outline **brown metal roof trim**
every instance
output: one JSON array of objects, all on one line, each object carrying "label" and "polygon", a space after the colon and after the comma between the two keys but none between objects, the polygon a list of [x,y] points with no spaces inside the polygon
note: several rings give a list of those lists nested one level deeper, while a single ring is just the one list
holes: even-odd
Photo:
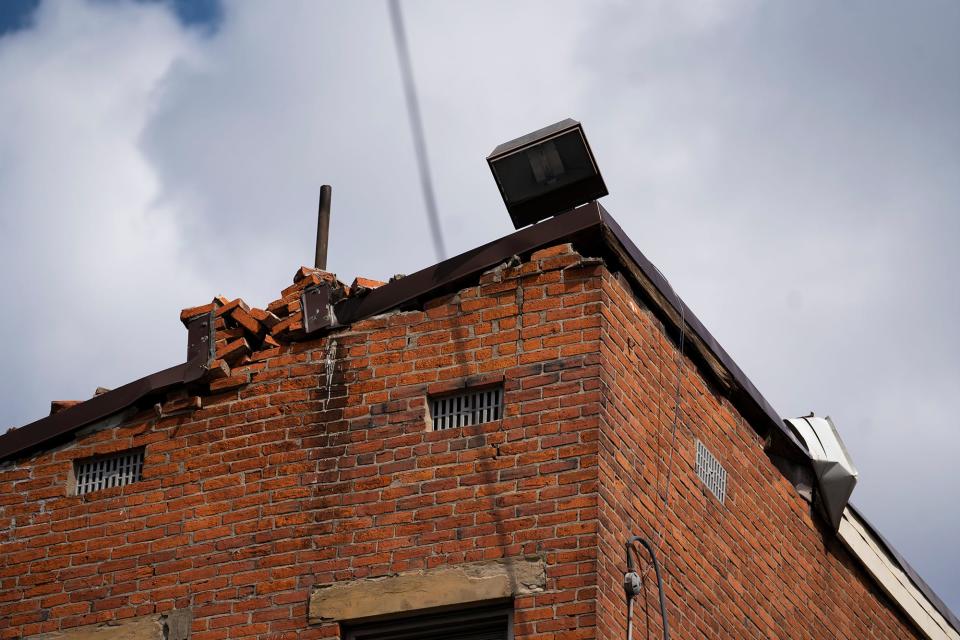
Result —
[{"label": "brown metal roof trim", "polygon": [[[408,308],[425,299],[460,287],[488,269],[495,267],[515,255],[524,255],[544,247],[563,242],[574,242],[582,252],[607,254],[622,265],[650,300],[654,309],[676,330],[682,325],[701,360],[758,432],[765,436],[773,434],[774,454],[802,463],[806,460],[805,452],[769,404],[693,313],[673,291],[668,282],[640,251],[606,210],[595,201],[576,209],[509,235],[372,290],[361,296],[344,298],[334,305],[336,324],[342,326],[395,309]],[[0,460],[22,453],[124,409],[142,400],[178,384],[194,382],[202,376],[212,357],[209,351],[195,346],[197,327],[191,327],[189,360],[185,363],[151,375],[56,414],[0,436]],[[324,304],[325,296],[304,296],[305,304]],[[320,315],[320,309],[305,308],[304,316]],[[320,328],[326,328],[330,323],[318,323]]]},{"label": "brown metal roof trim", "polygon": [[[806,458],[802,449],[767,402],[696,317],[676,295],[663,277],[631,241],[612,217],[595,201],[577,209],[519,231],[367,292],[364,296],[346,297],[334,305],[336,324],[342,326],[391,310],[413,306],[419,301],[458,288],[481,273],[502,263],[514,255],[523,255],[556,243],[574,241],[583,252],[609,254],[628,270],[658,311],[677,329],[682,325],[701,358],[741,410],[763,435],[780,434],[774,440],[787,458],[801,461]],[[188,362],[151,375],[56,414],[0,436],[0,460],[19,454],[122,410],[169,387],[199,380],[212,358],[211,351],[194,344],[199,339],[209,340],[209,326],[200,331],[199,324],[190,326]],[[324,295],[303,297],[304,304],[326,304]],[[304,317],[320,315],[320,309],[304,308]],[[326,328],[330,324],[323,322],[317,328]]]},{"label": "brown metal roof trim", "polygon": [[347,298],[335,305],[334,309],[338,324],[344,325],[391,310],[405,307],[417,301],[456,288],[483,272],[500,264],[514,255],[521,255],[552,244],[569,241],[585,233],[598,231],[601,225],[600,204],[593,202],[570,212],[516,232],[389,283],[371,291],[365,296]]},{"label": "brown metal roof trim", "polygon": [[188,360],[184,363],[168,368],[92,398],[62,411],[0,435],[0,461],[19,455],[24,455],[44,445],[48,446],[83,427],[116,414],[136,404],[144,399],[174,387],[194,382],[202,376],[212,357],[210,349],[214,314],[210,313],[191,319],[188,325]]},{"label": "brown metal roof trim", "polygon": [[[721,384],[733,403],[761,435],[774,435],[767,451],[791,460],[807,462],[809,456],[803,446],[786,426],[784,421],[736,363],[677,294],[663,275],[642,253],[607,211],[599,207],[608,246],[616,252],[624,267],[629,270],[658,310],[677,328],[685,325],[686,336],[694,346],[717,381]],[[761,425],[766,427],[766,433],[761,429]]]}]

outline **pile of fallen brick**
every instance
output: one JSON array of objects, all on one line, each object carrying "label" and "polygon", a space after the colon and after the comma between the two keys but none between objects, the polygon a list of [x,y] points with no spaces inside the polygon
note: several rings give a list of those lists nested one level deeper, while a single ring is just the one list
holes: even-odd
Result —
[{"label": "pile of fallen brick", "polygon": [[[214,358],[200,381],[213,393],[225,391],[249,383],[252,375],[263,361],[278,354],[282,345],[300,340],[305,337],[301,296],[305,288],[327,284],[331,290],[331,303],[349,296],[361,295],[386,283],[366,278],[356,278],[349,287],[338,280],[335,274],[303,266],[295,273],[292,285],[282,290],[280,298],[267,305],[265,309],[251,307],[240,298],[231,300],[218,295],[209,304],[183,309],[179,317],[186,326],[191,319],[214,312]],[[169,395],[164,403],[156,405],[158,415],[169,415],[199,408],[200,398],[183,390]],[[74,400],[58,400],[51,402],[51,414],[68,409],[82,402]]]},{"label": "pile of fallen brick", "polygon": [[302,266],[295,274],[292,285],[282,290],[280,298],[272,302],[264,309],[249,306],[240,298],[229,300],[219,295],[209,304],[182,310],[180,317],[184,325],[197,316],[215,312],[215,357],[202,381],[208,383],[212,392],[222,391],[248,383],[251,372],[247,366],[275,355],[282,343],[294,342],[305,337],[301,295],[306,288],[325,284],[331,288],[331,302],[378,287],[385,283],[358,277],[351,286],[344,285],[333,273]]}]

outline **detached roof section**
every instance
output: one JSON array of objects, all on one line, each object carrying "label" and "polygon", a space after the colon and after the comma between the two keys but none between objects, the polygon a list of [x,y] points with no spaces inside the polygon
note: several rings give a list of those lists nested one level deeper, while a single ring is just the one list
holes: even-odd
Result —
[{"label": "detached roof section", "polygon": [[[375,281],[355,281],[353,287],[345,287],[329,274],[302,269],[295,278],[295,285],[284,290],[282,298],[267,307],[264,325],[253,329],[261,334],[264,326],[269,325],[262,346],[320,335],[320,329],[341,327],[392,310],[412,308],[437,295],[456,290],[516,255],[523,256],[550,245],[571,242],[585,256],[602,256],[628,274],[634,287],[644,296],[677,339],[683,331],[685,342],[693,347],[692,357],[705,369],[757,432],[771,440],[766,453],[792,483],[809,483],[812,477],[810,456],[769,403],[695,315],[677,295],[659,270],[646,258],[607,211],[595,201],[379,287]],[[219,322],[218,315],[245,304],[215,300],[214,304],[194,309],[197,315],[184,317],[190,331],[187,361],[0,436],[0,461],[23,455],[63,439],[82,428],[144,403],[164,392],[200,381],[218,362],[213,342],[213,323]],[[860,516],[858,524],[875,538],[893,561],[900,565],[915,587],[956,631],[960,622],[897,552]],[[326,279],[329,290],[319,296],[310,287]],[[286,315],[282,321],[272,314]]]}]

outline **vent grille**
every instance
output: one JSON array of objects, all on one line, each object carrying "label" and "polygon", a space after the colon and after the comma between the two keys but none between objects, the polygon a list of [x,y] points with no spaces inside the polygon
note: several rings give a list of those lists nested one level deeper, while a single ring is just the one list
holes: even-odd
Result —
[{"label": "vent grille", "polygon": [[496,387],[436,398],[431,398],[431,412],[434,430],[442,430],[500,420],[502,413],[502,388]]},{"label": "vent grille", "polygon": [[727,482],[727,472],[713,454],[705,447],[701,441],[696,440],[696,473],[701,480],[720,502],[724,503],[725,499]]},{"label": "vent grille", "polygon": [[144,454],[143,449],[125,451],[112,455],[79,460],[75,462],[76,495],[82,495],[103,489],[128,485],[141,480]]}]

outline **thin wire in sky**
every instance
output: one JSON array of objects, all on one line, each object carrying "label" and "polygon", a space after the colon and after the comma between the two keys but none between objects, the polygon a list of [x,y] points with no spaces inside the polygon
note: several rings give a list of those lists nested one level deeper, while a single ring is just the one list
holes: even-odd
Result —
[{"label": "thin wire in sky", "polygon": [[444,260],[447,256],[434,194],[426,147],[425,139],[408,46],[404,28],[401,9],[399,0],[388,0],[391,19],[402,76],[407,106],[419,169],[427,216],[435,251],[438,261]]}]

